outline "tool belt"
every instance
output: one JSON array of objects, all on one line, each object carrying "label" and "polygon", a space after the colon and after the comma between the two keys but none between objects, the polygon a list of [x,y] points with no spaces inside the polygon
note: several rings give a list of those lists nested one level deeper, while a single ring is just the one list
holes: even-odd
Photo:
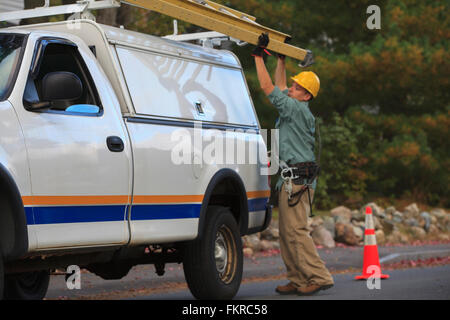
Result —
[{"label": "tool belt", "polygon": [[300,163],[294,164],[290,166],[291,170],[290,171],[292,174],[291,178],[293,183],[297,185],[312,184],[314,180],[319,174],[320,168],[315,162],[304,162]]},{"label": "tool belt", "polygon": [[[300,163],[297,163],[283,168],[281,172],[281,177],[286,183],[286,189],[289,195],[288,200],[288,205],[292,207],[298,204],[303,194],[307,191],[309,200],[311,213],[310,215],[313,216],[312,211],[312,203],[310,193],[310,187],[320,172],[320,168],[318,164],[314,162],[304,162]],[[294,193],[292,191],[292,183],[296,185],[302,185],[302,188],[298,191]]]}]

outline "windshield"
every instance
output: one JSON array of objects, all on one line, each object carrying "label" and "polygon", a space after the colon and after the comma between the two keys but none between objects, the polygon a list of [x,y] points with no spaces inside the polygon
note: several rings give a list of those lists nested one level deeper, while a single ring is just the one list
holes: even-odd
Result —
[{"label": "windshield", "polygon": [[17,71],[19,64],[21,48],[25,37],[24,35],[14,34],[0,34],[0,101],[6,99],[10,92],[15,81]]}]

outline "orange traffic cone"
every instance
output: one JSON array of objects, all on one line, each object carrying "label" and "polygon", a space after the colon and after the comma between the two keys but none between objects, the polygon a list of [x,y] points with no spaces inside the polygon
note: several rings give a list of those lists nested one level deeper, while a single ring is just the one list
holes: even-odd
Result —
[{"label": "orange traffic cone", "polygon": [[389,275],[383,275],[381,272],[378,250],[376,242],[375,232],[373,219],[372,214],[372,210],[369,205],[366,209],[365,224],[364,251],[363,274],[355,277],[356,280],[367,279],[371,277],[374,278],[386,279],[389,278]]}]

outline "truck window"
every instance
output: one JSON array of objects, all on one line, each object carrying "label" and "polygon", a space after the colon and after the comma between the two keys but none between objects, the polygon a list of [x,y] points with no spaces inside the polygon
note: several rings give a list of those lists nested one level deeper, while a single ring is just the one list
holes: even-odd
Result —
[{"label": "truck window", "polygon": [[[82,94],[77,100],[62,100],[52,101],[50,109],[52,111],[68,113],[75,113],[88,114],[93,112],[86,112],[86,110],[95,110],[101,113],[102,109],[99,97],[93,81],[83,60],[76,46],[67,45],[62,43],[50,43],[45,46],[45,50],[39,61],[37,68],[38,72],[34,76],[30,73],[25,92],[25,98],[29,99],[42,101],[42,83],[45,76],[54,72],[69,72],[74,74],[80,79],[82,86]],[[92,108],[87,107],[92,105]]]},{"label": "truck window", "polygon": [[17,34],[0,34],[0,102],[6,99],[11,91],[14,85],[17,74],[20,64],[20,60],[22,46],[24,42],[25,36]]},{"label": "truck window", "polygon": [[[195,119],[251,126],[257,126],[257,121],[241,69],[220,66],[199,62],[160,55],[124,47],[116,46],[116,49],[129,91],[137,114],[190,119]],[[199,106],[203,112],[199,113]]]}]

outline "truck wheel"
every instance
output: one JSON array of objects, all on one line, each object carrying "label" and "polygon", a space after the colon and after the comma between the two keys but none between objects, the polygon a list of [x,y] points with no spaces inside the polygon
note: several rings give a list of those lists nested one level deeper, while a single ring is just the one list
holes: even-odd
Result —
[{"label": "truck wheel", "polygon": [[236,294],[240,286],[242,277],[243,261],[242,244],[238,226],[231,212],[228,208],[216,206],[210,206],[207,211],[205,230],[202,238],[190,242],[185,249],[183,264],[186,281],[191,292],[196,299],[232,299]]},{"label": "truck wheel", "polygon": [[49,284],[50,276],[49,271],[39,271],[8,275],[5,277],[4,292],[4,298],[11,300],[42,300],[46,295]]}]

